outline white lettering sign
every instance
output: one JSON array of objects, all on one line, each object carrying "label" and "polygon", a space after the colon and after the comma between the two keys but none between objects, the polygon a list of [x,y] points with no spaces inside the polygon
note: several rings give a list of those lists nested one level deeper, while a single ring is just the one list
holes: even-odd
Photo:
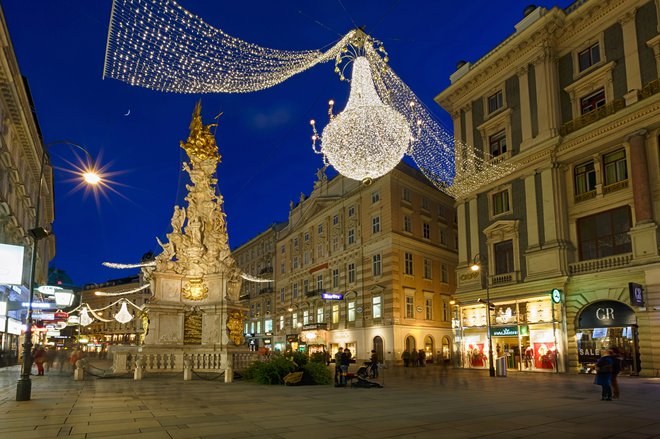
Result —
[{"label": "white lettering sign", "polygon": [[614,309],[612,308],[597,308],[596,313],[596,315],[597,319],[602,320],[614,320]]}]

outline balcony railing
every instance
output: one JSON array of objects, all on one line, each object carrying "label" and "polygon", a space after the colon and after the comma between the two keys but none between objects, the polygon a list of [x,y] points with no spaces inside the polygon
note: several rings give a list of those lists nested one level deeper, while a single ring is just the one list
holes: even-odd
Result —
[{"label": "balcony railing", "polygon": [[640,99],[644,99],[654,95],[660,92],[660,79],[656,79],[656,80],[650,82],[645,86],[644,86],[640,92]]},{"label": "balcony railing", "polygon": [[512,272],[490,276],[489,281],[491,286],[497,286],[515,283],[518,282],[519,277],[518,272]]},{"label": "balcony railing", "polygon": [[584,201],[595,198],[596,196],[596,189],[591,191],[586,192],[576,195],[574,199],[575,203],[581,202]]},{"label": "balcony railing", "polygon": [[629,184],[627,179],[626,179],[603,187],[603,194],[608,194],[617,191],[621,189],[627,188]]},{"label": "balcony railing", "polygon": [[568,122],[564,123],[560,131],[560,135],[564,136],[604,118],[617,112],[625,107],[625,99],[617,99],[601,107],[580,116]]},{"label": "balcony railing", "polygon": [[599,259],[592,259],[569,264],[569,271],[571,275],[602,271],[625,267],[631,263],[633,257],[632,253],[626,253]]}]

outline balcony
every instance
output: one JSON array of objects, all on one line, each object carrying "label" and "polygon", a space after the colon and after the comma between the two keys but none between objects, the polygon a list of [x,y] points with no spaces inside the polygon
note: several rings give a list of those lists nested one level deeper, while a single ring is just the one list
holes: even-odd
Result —
[{"label": "balcony", "polygon": [[493,287],[510,284],[517,283],[519,279],[519,272],[510,272],[512,273],[507,273],[495,275],[489,277],[489,286]]},{"label": "balcony", "polygon": [[564,123],[560,131],[561,136],[565,136],[573,132],[604,118],[617,112],[625,107],[625,99],[617,99],[601,107],[580,116],[568,122]]},{"label": "balcony", "polygon": [[275,292],[273,287],[267,287],[259,290],[259,295],[268,294]]},{"label": "balcony", "polygon": [[273,268],[271,267],[264,267],[264,268],[260,270],[259,275],[270,274],[274,273],[273,272]]},{"label": "balcony", "polygon": [[586,192],[576,195],[573,202],[577,203],[581,202],[595,198],[597,193],[595,189],[590,191]]},{"label": "balcony", "polygon": [[629,184],[627,179],[626,179],[603,187],[603,195],[608,194],[628,187]]},{"label": "balcony", "polygon": [[322,296],[320,295],[326,291],[327,290],[321,289],[317,289],[313,290],[310,290],[306,292],[305,291],[305,296],[309,298],[311,297]]},{"label": "balcony", "polygon": [[650,82],[645,86],[644,86],[640,92],[640,99],[644,99],[652,96],[660,92],[660,79],[656,79],[656,80]]},{"label": "balcony", "polygon": [[633,258],[632,253],[626,253],[599,259],[592,259],[569,264],[569,273],[573,275],[610,270],[625,267],[629,265]]}]

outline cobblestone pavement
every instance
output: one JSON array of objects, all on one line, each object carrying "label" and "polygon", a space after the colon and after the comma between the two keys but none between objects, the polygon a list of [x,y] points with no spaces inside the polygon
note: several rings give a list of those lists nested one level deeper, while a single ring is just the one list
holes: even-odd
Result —
[{"label": "cobblestone pavement", "polygon": [[383,370],[380,378],[383,388],[337,388],[330,386],[287,387],[258,385],[239,381],[229,384],[199,379],[184,382],[181,376],[146,375],[141,382],[129,378],[89,378],[84,381],[73,381],[69,374],[52,371],[43,376],[33,376],[32,401],[15,402],[15,391],[19,368],[0,368],[0,437],[13,439],[32,438],[187,438],[281,438],[285,439],[362,438],[523,438],[660,438],[660,378],[620,377],[621,399],[609,402],[600,400],[600,387],[593,385],[593,376],[532,373],[509,373],[508,377],[489,378],[487,371],[451,370],[444,373],[440,367],[410,368],[397,367]]}]

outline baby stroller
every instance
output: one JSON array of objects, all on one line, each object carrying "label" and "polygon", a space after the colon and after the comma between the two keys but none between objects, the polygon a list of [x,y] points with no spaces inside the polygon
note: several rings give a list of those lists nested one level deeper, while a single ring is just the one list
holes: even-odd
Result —
[{"label": "baby stroller", "polygon": [[350,387],[371,388],[382,388],[383,386],[376,382],[368,380],[374,376],[373,369],[374,371],[374,365],[370,362],[365,362],[358,370],[356,373],[357,382],[352,382]]}]

